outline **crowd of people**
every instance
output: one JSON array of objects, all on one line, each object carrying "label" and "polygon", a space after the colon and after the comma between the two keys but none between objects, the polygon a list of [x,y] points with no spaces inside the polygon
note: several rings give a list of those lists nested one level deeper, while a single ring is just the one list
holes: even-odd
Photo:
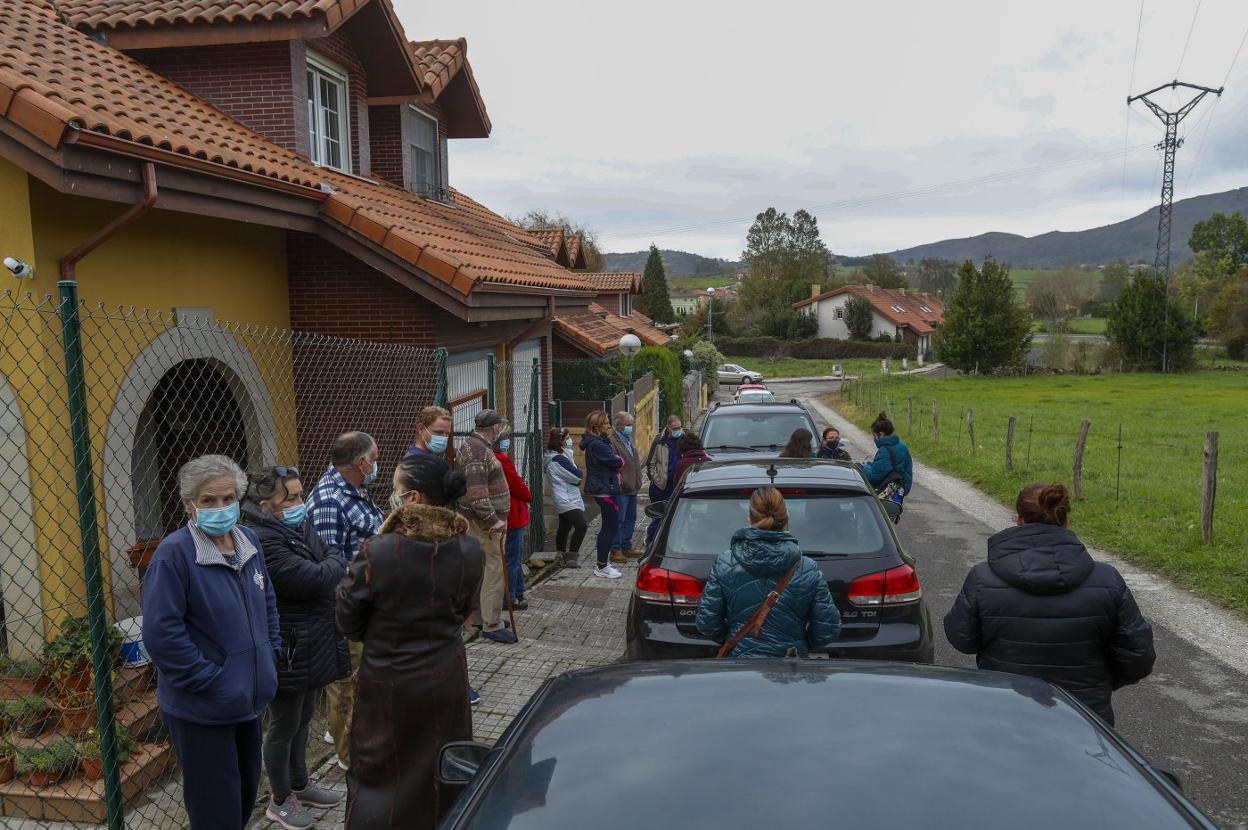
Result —
[{"label": "crowd of people", "polygon": [[[443,407],[426,407],[419,415],[416,438],[392,473],[387,512],[376,506],[371,490],[379,476],[380,447],[360,430],[341,434],[331,446],[329,466],[309,490],[295,466],[272,466],[248,475],[229,457],[208,454],[183,464],[177,482],[188,522],[162,541],[143,578],[144,639],[158,672],[158,704],[183,772],[185,806],[193,828],[242,828],[250,818],[263,770],[272,790],[265,815],[288,830],[313,827],[316,811],[339,804],[343,795],[312,783],[305,758],[314,711],[323,691],[339,765],[347,771],[347,828],[433,828],[451,805],[438,788],[435,765],[442,745],[473,739],[471,708],[481,697],[470,685],[462,631],[474,625],[488,644],[511,645],[518,637],[503,612],[527,609],[523,545],[533,496],[512,460],[509,423],[493,410],[482,410],[449,462],[454,421]],[[973,568],[943,625],[949,642],[985,667],[1038,677],[1064,687],[1112,724],[1111,691],[1149,675],[1154,659],[1151,629],[1116,569],[1094,561],[1069,527],[1070,495],[1058,484],[1029,486],[1018,495],[1016,526],[989,538],[987,560]],[[841,618],[818,566],[789,531],[787,505],[779,490],[764,486],[749,497],[749,525],[732,533],[705,583],[695,626],[731,657],[804,656],[827,648],[840,636]],[[544,449],[545,471],[558,514],[557,557],[565,567],[577,567],[587,524],[583,494],[593,497],[601,515],[592,576],[618,580],[617,564],[642,556],[634,546],[638,495],[646,481],[651,504],[670,500],[687,469],[709,460],[697,435],[671,416],[644,456],[637,449],[630,413],[590,413],[580,443],[582,470],[568,429],[551,429]],[[877,452],[859,465],[895,522],[913,483],[913,463],[884,413],[871,425]],[[794,432],[780,457],[850,460],[837,429],[829,426],[817,447],[806,429]],[[653,519],[645,534],[652,540],[659,522]]]}]

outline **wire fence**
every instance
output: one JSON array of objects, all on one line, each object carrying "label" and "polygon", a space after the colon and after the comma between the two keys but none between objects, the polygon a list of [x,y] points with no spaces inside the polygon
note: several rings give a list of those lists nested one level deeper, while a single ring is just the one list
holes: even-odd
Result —
[{"label": "wire fence", "polygon": [[186,826],[174,758],[155,703],[155,673],[141,651],[140,588],[145,568],[161,539],[185,522],[176,479],[181,464],[207,452],[225,454],[249,471],[275,464],[298,466],[309,490],[328,468],[331,443],[344,430],[365,430],[377,440],[383,473],[371,487],[375,501],[385,504],[392,470],[415,435],[420,408],[434,402],[451,407],[459,433],[485,405],[500,410],[514,425],[513,457],[535,494],[529,550],[543,545],[540,356],[517,348],[512,361],[448,358],[446,351],[217,322],[190,308],[168,314],[80,305],[72,283],[62,283],[60,297],[0,296],[0,650],[0,717],[8,733],[0,743],[0,817],[109,825],[110,829]]}]

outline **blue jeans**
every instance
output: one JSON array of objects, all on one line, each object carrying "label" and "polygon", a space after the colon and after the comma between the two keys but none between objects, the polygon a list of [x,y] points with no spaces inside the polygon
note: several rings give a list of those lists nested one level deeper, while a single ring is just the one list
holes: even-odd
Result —
[{"label": "blue jeans", "polygon": [[524,570],[522,565],[526,527],[507,531],[505,542],[505,549],[508,584],[513,599],[522,598],[525,594]]},{"label": "blue jeans", "polygon": [[612,543],[611,550],[622,550],[631,549],[636,526],[638,497],[635,493],[631,495],[621,495],[616,497],[620,508],[619,519],[619,527]]}]

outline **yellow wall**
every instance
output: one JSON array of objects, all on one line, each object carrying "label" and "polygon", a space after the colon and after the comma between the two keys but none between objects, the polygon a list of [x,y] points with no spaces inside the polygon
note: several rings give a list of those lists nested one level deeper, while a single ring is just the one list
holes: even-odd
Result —
[{"label": "yellow wall", "polygon": [[[96,314],[82,325],[97,486],[103,480],[102,462],[109,415],[134,360],[157,336],[171,328],[173,307],[209,307],[217,320],[289,328],[284,232],[277,229],[156,210],[152,211],[84,259],[77,268],[80,298],[88,305],[119,312],[109,321]],[[53,298],[38,314],[4,304],[7,325],[0,329],[0,372],[9,378],[21,402],[27,432],[45,616],[60,617],[59,608],[81,614],[82,587],[62,351]],[[18,282],[4,272],[5,287],[56,297],[59,259],[127,207],[123,205],[61,195],[0,158],[0,256],[21,255],[35,270],[35,279]],[[237,339],[251,352],[271,397],[281,459],[296,462],[292,371],[288,341],[241,336]],[[103,492],[97,492],[102,543],[108,545]],[[141,409],[146,401],[124,401],[124,405]],[[137,539],[113,540],[128,547]]]}]

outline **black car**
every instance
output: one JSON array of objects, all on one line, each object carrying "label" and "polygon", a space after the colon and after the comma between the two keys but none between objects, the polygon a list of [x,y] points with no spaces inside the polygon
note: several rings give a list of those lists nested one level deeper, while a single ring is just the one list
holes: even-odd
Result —
[{"label": "black car", "polygon": [[1067,694],[1037,679],[998,673],[873,662],[810,660],[740,660],[626,664],[567,673],[545,683],[494,747],[456,743],[443,749],[440,766],[443,782],[467,784],[441,830],[637,830],[641,828],[711,828],[715,830],[768,830],[772,828],[1010,828],[1014,830],[1161,830],[1216,827],[1186,799],[1170,774],[1154,768],[1109,727]]},{"label": "black car", "polygon": [[716,460],[727,459],[773,458],[784,448],[793,432],[798,429],[805,429],[812,434],[812,456],[817,449],[819,432],[812,417],[803,405],[796,401],[782,402],[739,404],[713,404],[697,427],[705,452]]},{"label": "black car", "polygon": [[822,571],[842,618],[842,633],[828,655],[932,663],[933,632],[914,561],[901,547],[879,501],[855,465],[835,461],[771,459],[764,461],[712,462],[690,468],[669,502],[649,505],[647,515],[662,515],[660,526],[641,566],[629,606],[626,639],[630,659],[713,657],[717,645],[700,634],[695,627],[696,608],[716,557],[727,548],[733,531],[748,526],[748,501],[755,488],[774,485],[786,498],[791,532]]}]

